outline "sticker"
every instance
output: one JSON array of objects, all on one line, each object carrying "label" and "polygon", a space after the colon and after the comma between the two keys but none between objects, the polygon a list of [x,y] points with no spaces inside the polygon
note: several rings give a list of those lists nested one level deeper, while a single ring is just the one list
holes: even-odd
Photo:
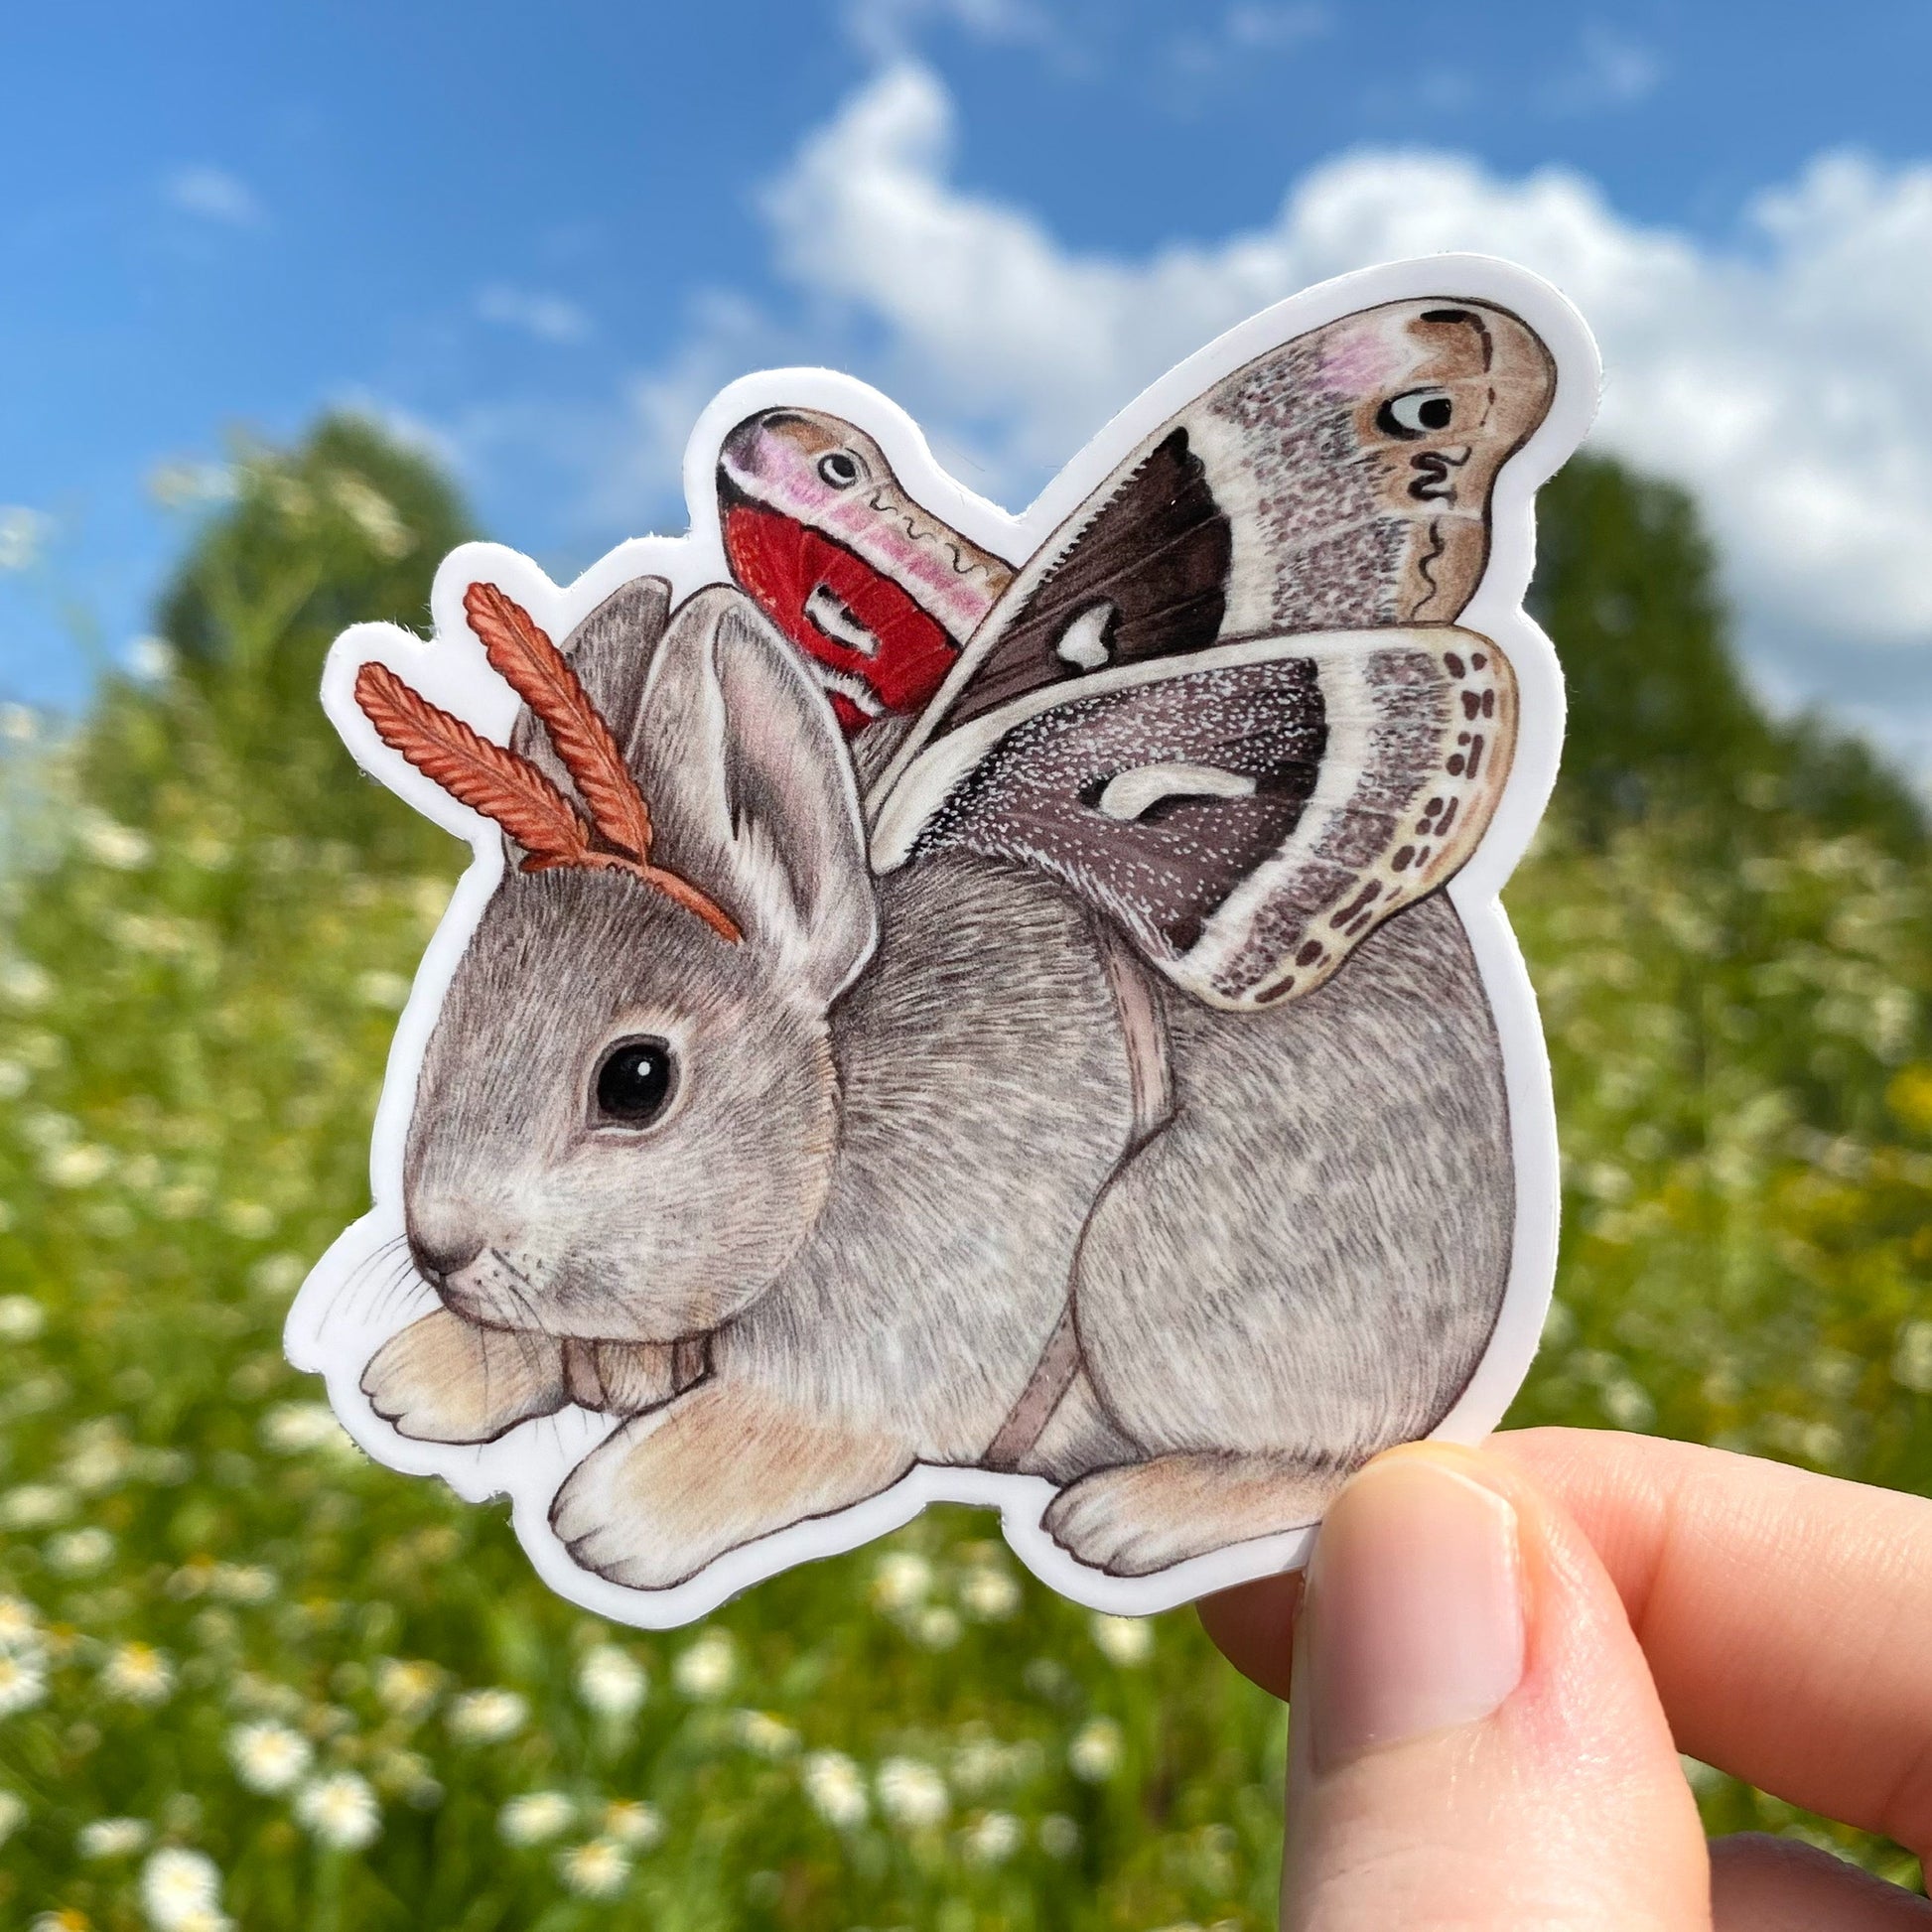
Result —
[{"label": "sticker", "polygon": [[1546,284],[1500,261],[1449,255],[1344,277],[1257,315],[1170,372],[1116,418],[1016,517],[949,479],[901,411],[858,380],[823,370],[768,371],[731,384],[700,418],[685,463],[691,534],[626,542],[566,588],[506,548],[466,544],[438,572],[432,638],[358,625],[333,647],[323,701],[363,768],[475,849],[401,1016],[374,1130],[371,1208],[320,1261],[291,1311],[287,1347],[372,1456],[480,1499],[506,1492],[522,1544],[552,1587],[602,1615],[655,1627],[687,1621],[763,1576],[876,1538],[938,1499],[995,1507],[1018,1556],[1053,1588],[1102,1611],[1147,1613],[1302,1561],[1326,1501],[1369,1454],[1420,1436],[1476,1441],[1498,1421],[1531,1361],[1555,1267],[1558,1175],[1550,1079],[1529,983],[1497,898],[1554,782],[1564,700],[1554,651],[1524,612],[1535,488],[1576,446],[1594,408],[1598,363],[1582,321]]}]

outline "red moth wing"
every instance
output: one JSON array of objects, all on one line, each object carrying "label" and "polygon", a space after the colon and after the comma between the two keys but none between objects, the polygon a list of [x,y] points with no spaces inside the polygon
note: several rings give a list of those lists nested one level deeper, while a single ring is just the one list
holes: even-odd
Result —
[{"label": "red moth wing", "polygon": [[[936,693],[959,653],[955,640],[899,585],[835,540],[780,511],[740,502],[725,517],[725,545],[733,574],[763,612],[805,656],[828,693],[843,729],[851,736],[884,713],[913,715]],[[852,621],[852,643],[831,635],[813,614],[837,624],[842,613]]]}]

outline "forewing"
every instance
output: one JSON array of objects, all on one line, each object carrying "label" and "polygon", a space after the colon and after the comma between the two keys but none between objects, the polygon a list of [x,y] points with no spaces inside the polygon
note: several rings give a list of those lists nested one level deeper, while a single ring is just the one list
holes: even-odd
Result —
[{"label": "forewing", "polygon": [[1156,659],[1189,655],[1241,637],[1454,622],[1473,592],[1488,558],[1490,493],[1498,469],[1544,417],[1555,389],[1554,363],[1539,338],[1515,316],[1489,305],[1433,297],[1382,305],[1345,317],[1270,350],[1230,373],[1145,438],[1020,573],[986,619],[874,794],[877,809],[927,744],[1041,688]]},{"label": "forewing", "polygon": [[949,733],[908,767],[874,828],[873,861],[881,871],[919,856],[957,851],[1045,871],[1122,927],[1151,962],[1183,990],[1216,1007],[1248,1010],[1314,990],[1382,920],[1444,883],[1466,860],[1486,826],[1507,775],[1516,727],[1516,684],[1506,660],[1487,639],[1448,625],[1259,638],[1044,684]]}]

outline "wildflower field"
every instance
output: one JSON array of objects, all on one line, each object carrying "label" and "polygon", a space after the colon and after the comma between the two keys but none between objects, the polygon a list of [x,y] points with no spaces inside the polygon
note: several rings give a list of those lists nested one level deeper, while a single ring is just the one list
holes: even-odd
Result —
[{"label": "wildflower field", "polygon": [[[355,424],[332,422],[295,453],[239,452],[222,501],[201,511],[139,675],[110,677],[82,720],[0,719],[0,1924],[81,1928],[588,1928],[1124,1932],[1272,1925],[1286,1713],[1223,1666],[1186,1611],[1143,1622],[1088,1616],[1034,1584],[976,1512],[939,1509],[879,1546],[766,1583],[692,1630],[659,1637],[609,1626],[551,1597],[530,1575],[501,1514],[366,1464],[279,1351],[281,1319],[307,1265],[365,1201],[367,1129],[391,1025],[463,854],[350,771],[312,699],[321,649],[355,617],[420,618],[430,573],[464,516],[434,473]],[[1602,466],[1583,466],[1552,492],[1540,603],[1571,667],[1579,727],[1559,808],[1508,898],[1543,1000],[1564,1116],[1567,1231],[1557,1311],[1515,1419],[1661,1431],[1918,1491],[1932,1490],[1932,900],[1923,827],[1909,795],[1854,743],[1762,719],[1734,679],[1689,505]],[[1689,1765],[1711,1829],[1783,1829],[1909,1879],[1905,1856]]]}]

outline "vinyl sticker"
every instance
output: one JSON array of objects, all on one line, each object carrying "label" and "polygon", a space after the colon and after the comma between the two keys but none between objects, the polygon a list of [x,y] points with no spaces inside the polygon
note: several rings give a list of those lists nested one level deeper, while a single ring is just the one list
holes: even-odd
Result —
[{"label": "vinyl sticker", "polygon": [[906,416],[866,384],[822,369],[764,372],[727,387],[698,421],[685,464],[691,534],[626,542],[566,588],[503,547],[465,544],[438,571],[429,641],[385,624],[348,629],[330,653],[323,702],[359,763],[476,853],[421,965],[393,1044],[371,1149],[372,1205],[316,1266],[289,1318],[287,1345],[369,1454],[479,1499],[507,1492],[520,1540],[554,1588],[601,1614],[651,1627],[685,1622],[765,1575],[870,1540],[942,1498],[996,1508],[1021,1560],[1062,1593],[1107,1612],[1146,1613],[1302,1561],[1326,1501],[1367,1456],[1408,1439],[1477,1440],[1497,1422],[1531,1361],[1555,1267],[1558,1175],[1549,1071],[1529,984],[1497,898],[1554,782],[1564,702],[1555,652],[1521,608],[1533,557],[1532,493],[1579,442],[1596,402],[1597,357],[1582,321],[1545,283],[1494,259],[1442,255],[1329,282],[1245,322],[1152,385],[1016,517],[947,478]]}]

